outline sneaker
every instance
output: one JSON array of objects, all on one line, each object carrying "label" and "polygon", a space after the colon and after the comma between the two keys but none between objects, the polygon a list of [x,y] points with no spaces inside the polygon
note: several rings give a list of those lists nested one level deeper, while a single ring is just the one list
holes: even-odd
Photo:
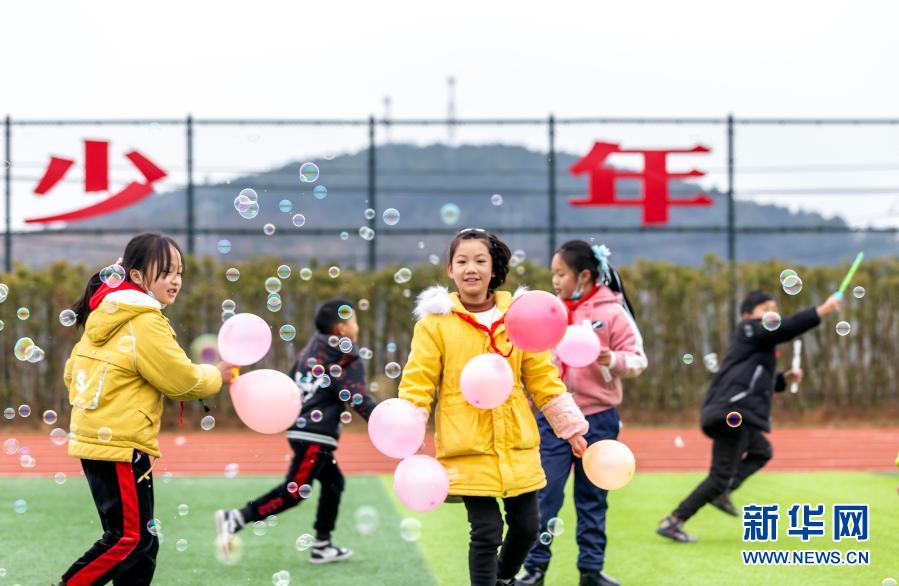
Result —
[{"label": "sneaker", "polygon": [[735,507],[729,498],[728,493],[724,493],[712,500],[710,504],[716,508],[727,514],[735,517],[739,516]]},{"label": "sneaker", "polygon": [[323,564],[342,561],[349,559],[353,554],[352,550],[345,548],[340,548],[335,546],[329,541],[318,541],[313,544],[310,555],[309,562],[313,564]]},{"label": "sneaker", "polygon": [[496,586],[515,586],[516,584],[516,580],[515,578],[503,579],[498,578],[496,584]]},{"label": "sneaker", "polygon": [[214,518],[216,529],[216,538],[215,542],[220,558],[224,561],[230,560],[231,548],[231,538],[243,527],[245,523],[241,513],[236,509],[230,510],[217,510],[214,514]]},{"label": "sneaker", "polygon": [[684,522],[681,520],[669,515],[663,519],[656,531],[660,535],[675,541],[688,543],[697,541],[696,537],[688,535],[683,529]]},{"label": "sneaker", "polygon": [[620,586],[620,582],[601,571],[586,571],[582,570],[580,576],[580,586]]},{"label": "sneaker", "polygon": [[523,573],[518,576],[515,583],[516,586],[543,586],[546,572],[545,568],[537,567],[532,568],[525,568]]}]

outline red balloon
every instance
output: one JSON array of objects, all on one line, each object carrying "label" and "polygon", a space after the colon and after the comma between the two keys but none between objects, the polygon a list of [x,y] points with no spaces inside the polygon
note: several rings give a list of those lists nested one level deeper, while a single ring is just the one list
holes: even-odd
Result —
[{"label": "red balloon", "polygon": [[513,345],[526,352],[543,352],[556,346],[564,336],[568,325],[567,309],[558,298],[545,291],[529,291],[515,299],[505,315],[505,324],[509,340]]}]

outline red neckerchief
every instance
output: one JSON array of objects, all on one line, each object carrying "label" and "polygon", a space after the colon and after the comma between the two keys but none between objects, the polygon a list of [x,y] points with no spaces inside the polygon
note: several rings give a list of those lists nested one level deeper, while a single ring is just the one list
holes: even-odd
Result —
[{"label": "red neckerchief", "polygon": [[[576,309],[595,295],[599,290],[601,286],[597,284],[593,289],[579,299],[578,300],[564,299],[562,300],[568,311],[568,324],[573,325],[573,315]],[[563,382],[567,372],[567,365],[559,359],[561,364],[560,373]]]},{"label": "red neckerchief", "polygon": [[103,283],[91,297],[89,304],[91,311],[97,309],[107,295],[113,292],[121,290],[134,290],[146,294],[146,291],[129,282],[123,282],[114,288]]},{"label": "red neckerchief", "polygon": [[501,352],[496,343],[494,335],[498,327],[504,323],[505,315],[504,315],[498,320],[493,322],[490,328],[488,328],[479,322],[471,315],[467,313],[463,313],[454,311],[453,313],[461,319],[481,331],[485,332],[488,336],[492,350],[505,358],[509,357],[514,349],[514,347],[512,348],[506,353]]}]

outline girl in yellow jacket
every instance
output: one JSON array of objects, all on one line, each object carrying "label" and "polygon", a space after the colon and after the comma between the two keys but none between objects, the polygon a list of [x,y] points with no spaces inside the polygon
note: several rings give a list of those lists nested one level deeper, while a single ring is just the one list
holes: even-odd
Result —
[{"label": "girl in yellow jacket", "polygon": [[131,239],[120,262],[92,276],[81,299],[73,307],[79,327],[84,327],[84,335],[75,346],[64,370],[72,410],[68,454],[80,459],[105,532],[101,538],[63,574],[63,584],[71,586],[116,583],[135,585],[150,584],[154,573],[158,548],[159,523],[154,517],[150,456],[160,457],[158,438],[164,395],[179,401],[198,399],[217,393],[222,385],[222,376],[232,368],[227,362],[214,366],[192,364],[176,341],[174,331],[160,310],[174,302],[182,285],[182,253],[172,238],[147,232]]},{"label": "girl in yellow jacket", "polygon": [[[469,566],[471,585],[480,586],[514,584],[514,577],[537,538],[540,524],[536,492],[547,484],[540,460],[538,430],[525,390],[552,425],[558,437],[568,440],[579,457],[587,446],[582,436],[589,426],[559,377],[549,352],[529,353],[513,348],[506,335],[503,316],[513,301],[511,293],[495,290],[505,282],[511,256],[508,246],[486,230],[469,228],[458,233],[450,243],[447,272],[458,292],[450,293],[443,287],[432,287],[419,295],[411,350],[399,388],[399,397],[429,411],[436,395],[436,456],[450,476],[450,495],[463,497],[470,525]],[[461,371],[471,358],[488,351],[503,355],[513,369],[515,384],[509,399],[494,409],[479,409],[466,402],[459,387]],[[502,499],[509,528],[503,540],[503,521],[496,498]]]}]

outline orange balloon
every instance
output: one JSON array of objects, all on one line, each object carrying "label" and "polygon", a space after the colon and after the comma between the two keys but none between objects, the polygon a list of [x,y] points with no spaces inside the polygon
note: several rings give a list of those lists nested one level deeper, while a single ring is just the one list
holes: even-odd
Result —
[{"label": "orange balloon", "polygon": [[624,444],[615,440],[601,440],[589,446],[583,456],[583,464],[585,472],[592,483],[602,489],[613,490],[621,488],[629,483],[635,473],[635,458],[631,450]]}]

